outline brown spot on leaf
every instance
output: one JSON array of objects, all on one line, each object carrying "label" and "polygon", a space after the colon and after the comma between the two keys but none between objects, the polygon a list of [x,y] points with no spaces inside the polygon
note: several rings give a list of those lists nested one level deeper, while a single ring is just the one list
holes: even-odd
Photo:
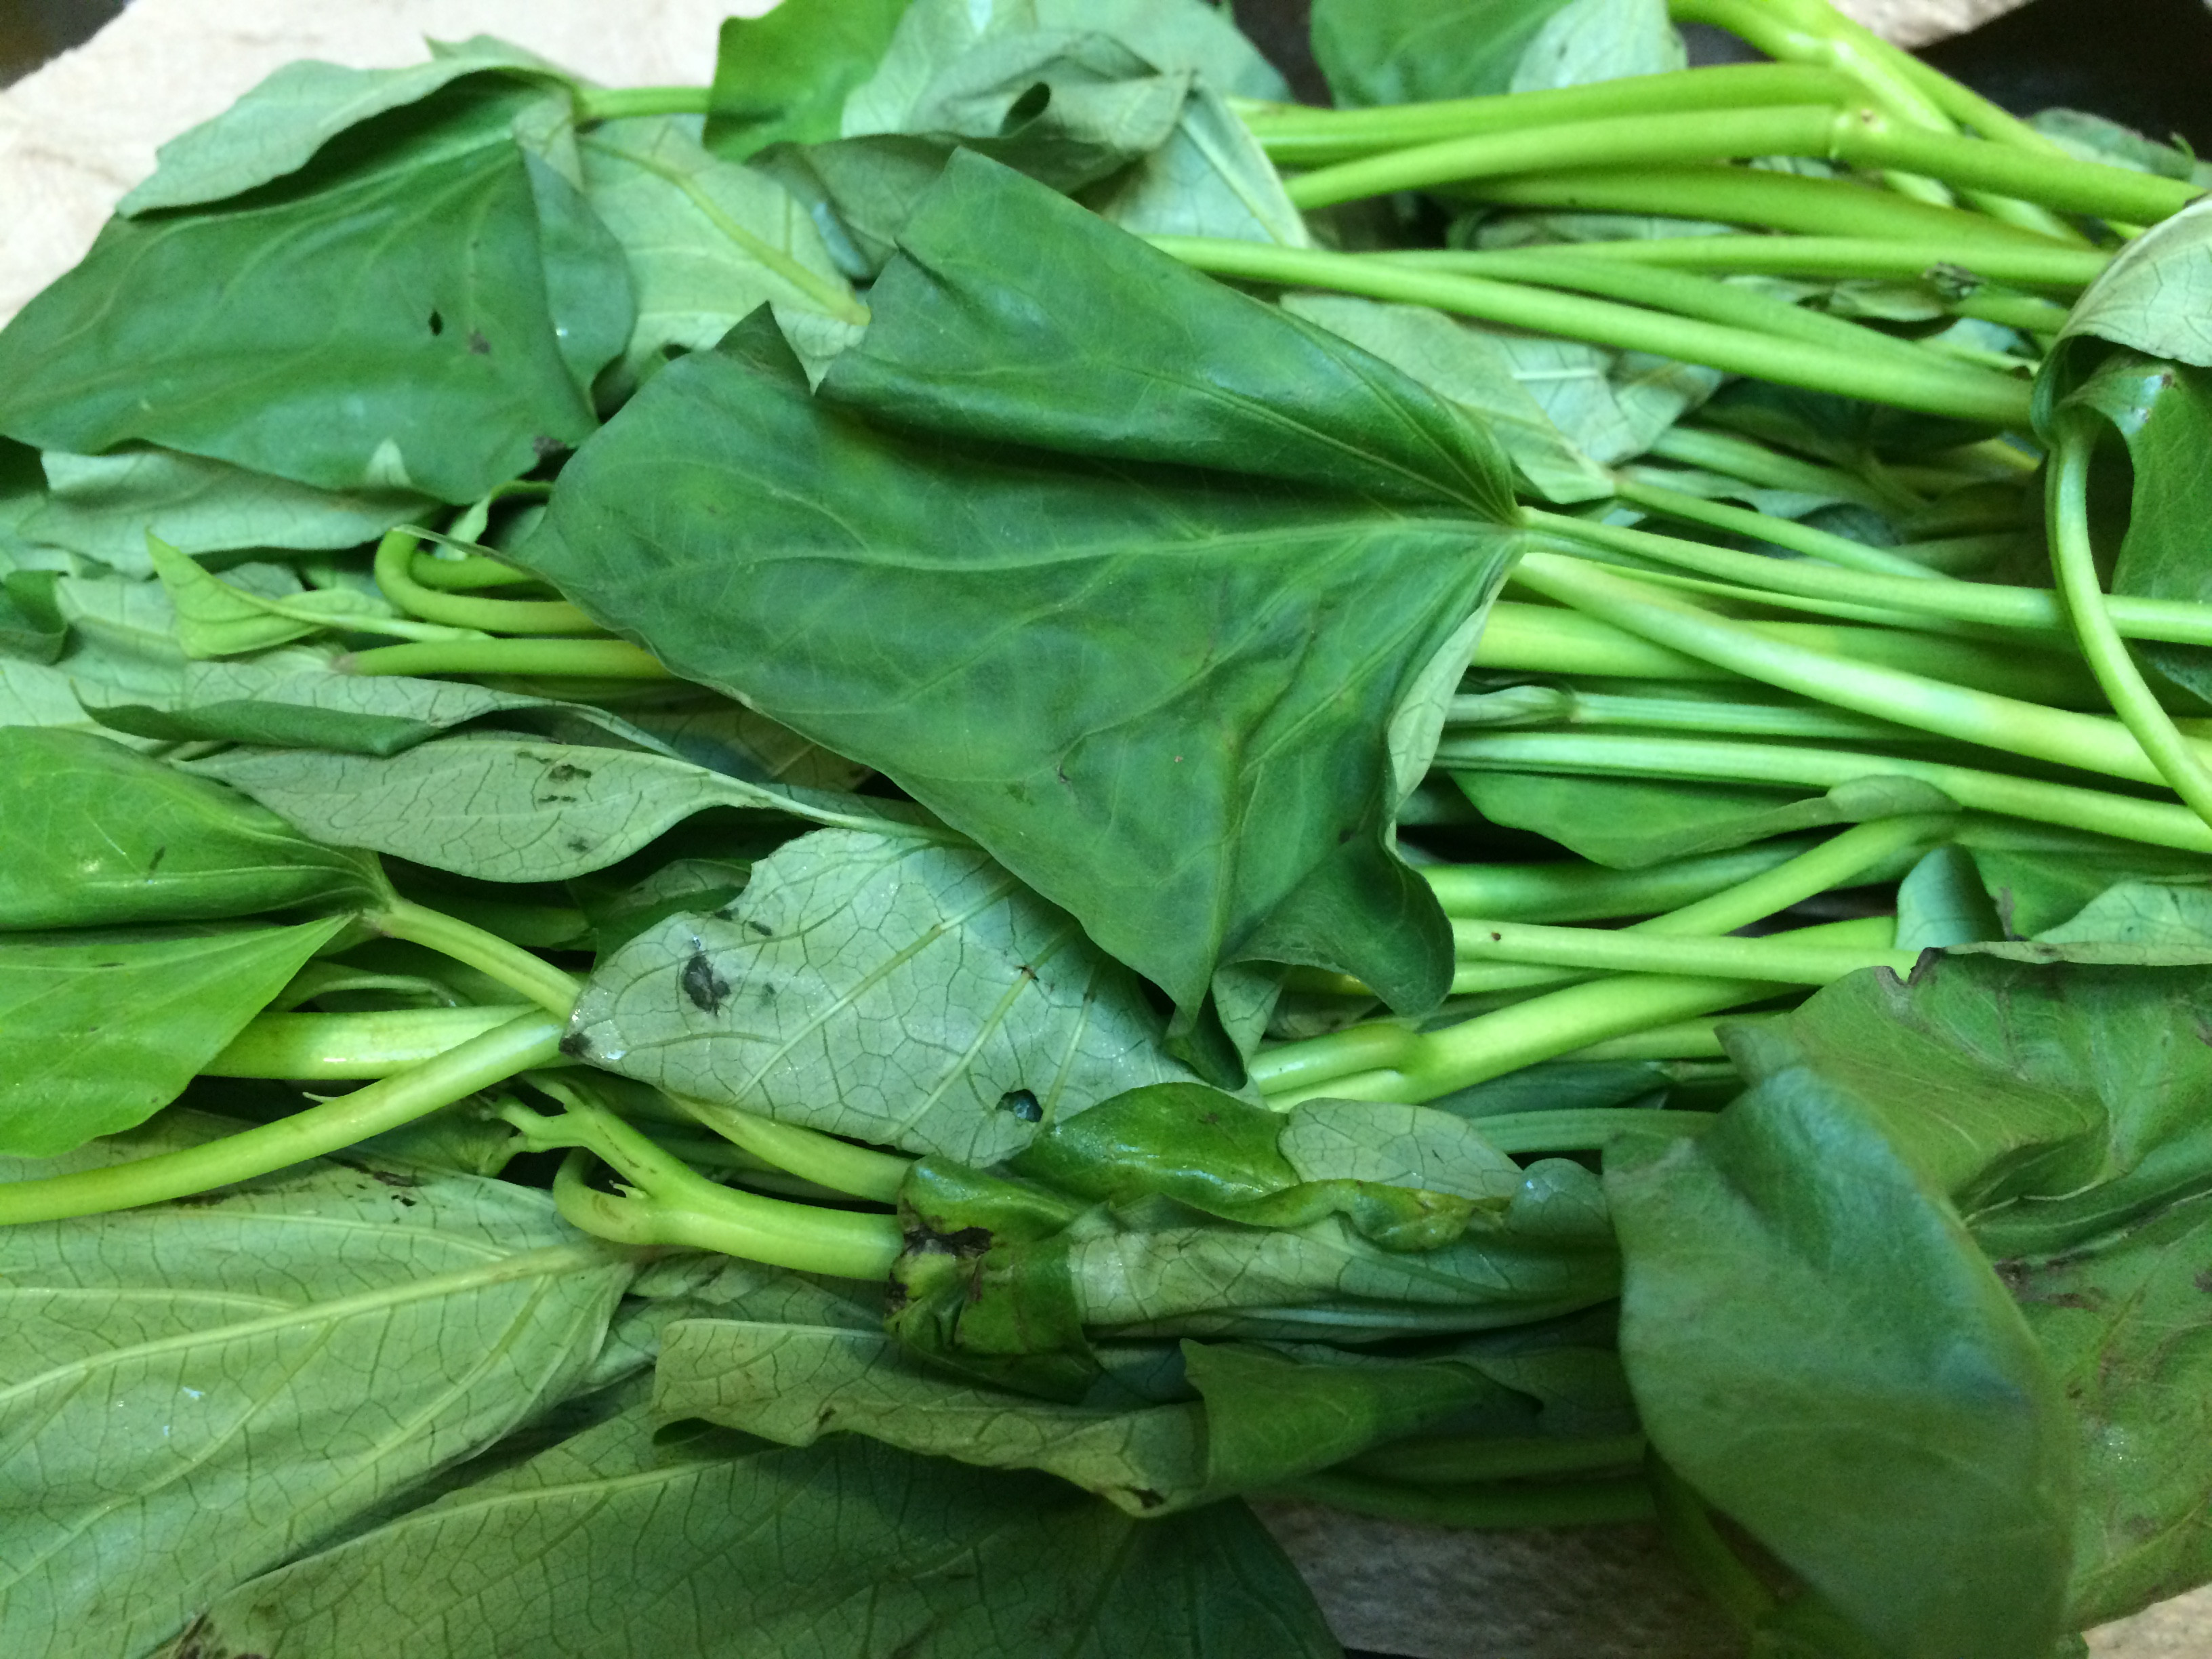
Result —
[{"label": "brown spot on leaf", "polygon": [[468,348],[471,354],[477,356],[489,356],[492,349],[490,343],[480,330],[472,330],[469,337]]},{"label": "brown spot on leaf", "polygon": [[710,959],[703,951],[695,951],[686,960],[680,974],[680,987],[684,996],[696,1007],[710,1015],[716,1013],[729,993],[729,984],[717,974]]}]

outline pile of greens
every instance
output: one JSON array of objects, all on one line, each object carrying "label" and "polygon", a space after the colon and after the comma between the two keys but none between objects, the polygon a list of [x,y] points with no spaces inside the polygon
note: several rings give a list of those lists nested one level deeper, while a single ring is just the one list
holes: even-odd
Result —
[{"label": "pile of greens", "polygon": [[[295,63],[169,147],[83,259],[0,333],[0,1646],[60,1656],[1316,1654],[1338,1650],[1246,1493],[1463,1527],[1654,1521],[1765,1659],[2021,1659],[2082,1650],[2072,1632],[2212,1577],[2212,574],[2211,222],[2190,156],[2075,113],[2017,121],[1811,0],[1321,0],[1312,40],[1337,106],[1310,107],[1201,0],[792,0],[725,28],[713,88],[608,90],[481,38],[394,71]],[[1687,70],[1674,21],[1720,24],[1773,61]]]}]

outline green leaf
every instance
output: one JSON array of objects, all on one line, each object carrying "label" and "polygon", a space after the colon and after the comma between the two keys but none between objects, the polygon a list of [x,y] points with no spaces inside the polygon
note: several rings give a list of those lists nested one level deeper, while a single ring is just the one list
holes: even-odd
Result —
[{"label": "green leaf", "polygon": [[41,458],[49,491],[22,524],[25,532],[40,542],[92,557],[131,575],[152,574],[146,550],[150,532],[188,555],[259,547],[316,550],[352,548],[425,511],[427,498],[410,492],[366,489],[346,493],[320,490],[174,450],[128,445],[111,454],[82,456],[49,450]]},{"label": "green leaf", "polygon": [[721,25],[704,137],[707,148],[730,161],[741,161],[772,144],[786,142],[809,144],[836,137],[847,95],[872,75],[888,48],[909,0],[786,0],[763,17],[727,17]]},{"label": "green leaf", "polygon": [[[1382,364],[1277,311],[1219,288],[981,158],[957,157],[909,231],[917,254],[877,286],[868,338],[837,360],[817,400],[757,321],[720,353],[696,355],[660,374],[565,473],[525,559],[599,618],[646,641],[672,667],[888,775],[1081,922],[1103,947],[1160,983],[1194,1019],[1220,963],[1328,958],[1408,1008],[1440,995],[1448,957],[1433,900],[1386,845],[1397,786],[1383,734],[1406,691],[1491,592],[1512,551],[1502,459],[1443,405]],[[1026,449],[896,434],[894,421],[1038,446]],[[733,554],[723,525],[732,491],[750,499],[746,543]],[[1429,504],[1394,508],[1367,492],[1384,490]]]},{"label": "green leaf", "polygon": [[71,1150],[91,1139],[133,1127],[173,1101],[201,1070],[348,921],[342,915],[289,927],[144,932],[100,929],[44,935],[0,935],[0,1154],[46,1158]]},{"label": "green leaf", "polygon": [[1700,1492],[1901,1659],[2008,1659],[2047,1649],[2062,1630],[2075,1456],[2064,1401],[2019,1312],[1932,1181],[1887,1139],[1883,1126],[1792,1071],[1769,1075],[1697,1139],[1624,1135],[1606,1153],[1606,1185],[1626,1261],[1620,1346],[1644,1424],[1656,1449]]},{"label": "green leaf", "polygon": [[1296,1572],[1250,1513],[1237,1504],[1143,1522],[1048,1477],[981,1472],[852,1438],[801,1450],[762,1450],[710,1436],[663,1444],[644,1411],[632,1411],[371,1531],[248,1583],[212,1604],[193,1637],[200,1653],[232,1659],[307,1639],[351,1659],[402,1659],[451,1644],[454,1631],[495,1632],[501,1659],[550,1659],[579,1652],[695,1654],[704,1659],[795,1659],[827,1653],[942,1659],[1049,1653],[1072,1659],[1206,1659],[1231,1653],[1331,1659],[1340,1653]]},{"label": "green leaf", "polygon": [[2081,1627],[2128,1615],[2212,1577],[2212,1531],[2206,1523],[2212,1495],[2212,1439],[2208,1439],[2207,1335],[2212,1334],[2212,1300],[2206,1296],[2209,1203],[2200,1197],[2164,1211],[2136,1228],[2060,1258],[2005,1262],[1999,1267],[2059,1379],[2075,1415],[2082,1476],[2075,1516],[2069,1619]]},{"label": "green leaf", "polygon": [[[188,658],[203,659],[241,655],[332,629],[373,629],[397,616],[395,608],[379,596],[342,586],[307,590],[288,568],[270,564],[234,567],[228,580],[216,576],[186,555],[149,538],[151,564],[174,607],[176,641]],[[256,592],[248,581],[271,592]],[[419,624],[404,623],[412,632]]]},{"label": "green leaf", "polygon": [[1601,865],[1636,869],[1695,854],[1723,850],[1803,830],[1912,813],[1954,810],[1951,803],[1931,787],[1910,779],[1872,776],[1838,786],[1824,794],[1792,799],[1783,791],[1699,783],[1462,771],[1452,775],[1470,800],[1492,822],[1542,835]]},{"label": "green leaf", "polygon": [[2205,165],[2184,149],[2158,142],[2116,121],[2089,112],[2055,106],[2038,111],[2029,118],[2029,125],[2078,159],[2097,161],[2179,180],[2212,183],[2205,175]]},{"label": "green leaf", "polygon": [[[914,838],[838,830],[803,836],[755,865],[743,897],[715,915],[678,915],[634,939],[599,963],[579,1000],[569,1040],[571,1054],[675,1092],[720,1101],[856,1139],[988,1164],[1028,1142],[1037,1128],[1133,1087],[1188,1075],[1160,1049],[1161,1024],[1130,975],[1090,945],[1072,920],[1030,892],[980,850]],[[902,1041],[886,1045],[872,1034],[896,1030]]]},{"label": "green leaf", "polygon": [[1156,148],[1112,179],[1085,193],[1085,203],[1109,221],[1135,234],[1215,236],[1264,241],[1298,247],[1312,246],[1304,222],[1286,195],[1279,175],[1253,135],[1212,87],[1201,83],[1191,87],[1175,127]]},{"label": "green leaf", "polygon": [[280,749],[240,748],[191,763],[195,772],[233,785],[316,840],[343,841],[465,876],[495,881],[556,881],[604,867],[629,855],[692,815],[719,806],[896,835],[927,835],[918,815],[892,801],[749,782],[656,753],[489,735],[450,737],[386,757]]},{"label": "green leaf", "polygon": [[2078,358],[2072,341],[2086,337],[2132,349],[2154,358],[2212,368],[2212,269],[2204,254],[2212,233],[2212,201],[2199,199],[2129,240],[2076,301],[2060,333],[2059,341],[2039,378],[2039,404],[2046,408],[2052,390],[2064,390]]},{"label": "green leaf", "polygon": [[[500,1182],[448,1175],[389,1184],[369,1175],[318,1164],[210,1198],[76,1221],[0,1229],[0,1273],[11,1337],[0,1365],[0,1435],[10,1498],[9,1564],[0,1571],[0,1638],[10,1650],[76,1659],[144,1652],[234,1587],[320,1545],[436,1470],[490,1443],[561,1398],[595,1352],[631,1267],[564,1227],[545,1194]],[[105,1143],[79,1156],[94,1164],[138,1149]]]},{"label": "green leaf", "polygon": [[396,69],[356,70],[312,59],[293,60],[271,73],[223,112],[159,147],[157,171],[124,198],[117,210],[125,216],[218,202],[295,173],[337,136],[378,116],[422,100],[458,79],[491,71],[541,80],[560,76],[544,59],[492,37],[480,35],[424,63]]},{"label": "green leaf", "polygon": [[[628,279],[610,240],[586,247],[562,218],[542,230],[539,176],[553,176],[517,143],[515,124],[567,108],[563,93],[461,82],[333,146],[307,172],[228,210],[112,222],[76,269],[39,295],[0,335],[0,429],[44,448],[91,453],[136,439],[331,491],[416,491],[447,501],[470,502],[590,431],[596,422],[556,328],[556,299],[581,287],[619,295]],[[571,331],[579,343],[597,339],[598,324]]]},{"label": "green leaf", "polygon": [[58,659],[67,640],[67,623],[61,611],[57,593],[59,573],[43,570],[9,570],[0,576],[0,654],[48,665]]},{"label": "green leaf", "polygon": [[1611,497],[1613,485],[1608,474],[1556,427],[1493,337],[1462,325],[1431,307],[1382,303],[1344,295],[1293,294],[1282,301],[1286,310],[1335,332],[1428,386],[1492,434],[1537,494],[1549,501],[1568,502]]},{"label": "green leaf", "polygon": [[211,920],[308,905],[372,903],[386,892],[372,859],[296,835],[277,817],[229,789],[179,772],[101,738],[47,728],[0,726],[0,770],[11,786],[0,795],[0,840],[9,854],[0,864],[0,928],[27,929]]},{"label": "green leaf", "polygon": [[[624,348],[623,373],[632,381],[641,381],[668,355],[710,346],[761,304],[771,304],[787,329],[855,328],[866,319],[810,217],[781,185],[702,149],[694,120],[659,117],[610,122],[596,128],[579,143],[590,205],[622,245],[636,293],[636,315]],[[731,19],[724,28],[762,26],[769,20]]]},{"label": "green leaf", "polygon": [[1686,60],[1659,0],[1443,0],[1443,3],[1419,3],[1419,0],[1315,0],[1310,28],[1314,53],[1340,106],[1369,106],[1499,94],[1679,69]]},{"label": "green leaf", "polygon": [[1022,33],[1097,33],[1163,73],[1192,72],[1224,94],[1268,100],[1288,98],[1287,85],[1224,13],[1198,0],[916,0],[906,11],[876,72],[847,100],[841,128],[844,137],[915,131],[909,113],[969,55],[988,42]]},{"label": "green leaf", "polygon": [[[2039,939],[2065,926],[2112,887],[2142,883],[2160,885],[2179,884],[2208,874],[2203,856],[2122,843],[2047,851],[2021,850],[2001,847],[1975,847],[1972,854],[1984,884],[2009,938]],[[2140,914],[2130,906],[2122,915]]]},{"label": "green leaf", "polygon": [[2004,927],[1984,887],[1972,854],[1963,848],[1948,844],[1927,853],[1898,886],[1896,949],[1905,951],[1945,947],[2005,938]]}]

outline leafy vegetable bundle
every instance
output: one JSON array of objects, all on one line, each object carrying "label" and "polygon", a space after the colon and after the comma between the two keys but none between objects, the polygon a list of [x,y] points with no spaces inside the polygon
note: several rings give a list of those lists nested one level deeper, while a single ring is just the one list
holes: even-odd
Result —
[{"label": "leafy vegetable bundle", "polygon": [[2191,158],[2080,115],[2012,118],[1809,0],[1675,0],[1774,61],[1690,71],[1659,0],[1322,0],[1313,40],[1339,106],[1304,107],[1220,14],[1195,0],[797,0],[726,27],[713,88],[605,90],[487,39],[396,71],[295,64],[171,146],[85,258],[0,335],[0,1292],[8,1305],[0,1622],[9,1650],[57,1655],[1332,1653],[1334,1643],[1245,1493],[1471,1527],[1655,1519],[1762,1656],[1999,1659],[2081,1650],[2072,1632],[2211,1577],[2212,820],[2207,219]]}]

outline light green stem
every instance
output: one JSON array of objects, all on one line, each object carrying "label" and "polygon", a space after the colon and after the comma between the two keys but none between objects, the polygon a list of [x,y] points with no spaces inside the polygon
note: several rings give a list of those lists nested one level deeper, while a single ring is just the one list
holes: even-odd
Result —
[{"label": "light green stem", "polygon": [[348,1013],[264,1013],[253,1018],[201,1072],[202,1075],[299,1080],[381,1078],[423,1063],[461,1042],[520,1017],[528,1010],[515,1006],[468,1006]]},{"label": "light green stem", "polygon": [[573,635],[604,633],[596,623],[567,601],[511,600],[459,596],[425,586],[414,580],[411,563],[422,541],[418,532],[404,527],[389,532],[380,541],[374,559],[374,577],[379,588],[392,603],[428,621],[511,635]]},{"label": "light green stem", "polygon": [[499,936],[447,915],[404,900],[397,900],[362,919],[368,925],[387,936],[416,943],[474,968],[565,1021],[582,987],[575,977]]},{"label": "light green stem", "polygon": [[854,1145],[805,1127],[779,1122],[759,1115],[683,1095],[669,1097],[700,1123],[742,1149],[781,1170],[833,1190],[886,1204],[895,1202],[912,1159]]},{"label": "light green stem", "polygon": [[[1892,723],[1843,713],[1815,704],[1796,705],[1718,702],[1704,698],[1613,695],[1568,688],[1536,686],[1451,699],[1444,724],[1448,732],[1514,726],[1628,727],[1786,738],[1881,743],[1911,738]],[[1526,706],[1510,714],[1497,708],[1501,702]]]},{"label": "light green stem", "polygon": [[[1770,558],[1528,507],[1522,516],[1551,534],[1670,564],[1729,581],[1774,592],[1858,603],[2005,629],[2050,634],[2065,633],[2070,623],[2060,595],[2051,590],[1916,576],[1893,576],[1883,572],[1842,572],[1798,561]],[[1726,530],[1759,536],[1818,557],[1823,533],[1764,515],[1624,482],[1623,500]],[[2113,627],[2124,637],[2212,646],[2212,605],[2111,595],[2104,606]]]},{"label": "light green stem", "polygon": [[1787,454],[1737,434],[1677,424],[1654,439],[1646,453],[1758,485],[1855,502],[1886,514],[1923,510],[1929,504],[1885,474],[1871,477]]},{"label": "light green stem", "polygon": [[1775,938],[1650,936],[1634,930],[1561,927],[1510,922],[1457,921],[1452,926],[1455,951],[1462,961],[1507,963],[1597,972],[1755,978],[1779,983],[1826,985],[1866,967],[1885,967],[1901,975],[1910,972],[1918,953],[1883,949],[1867,951],[1802,945]]},{"label": "light green stem", "polygon": [[444,641],[370,648],[334,659],[333,672],[364,675],[433,676],[448,674],[651,680],[678,678],[645,650],[623,640],[507,638],[489,640]]},{"label": "light green stem", "polygon": [[[622,1244],[709,1250],[778,1267],[843,1278],[881,1280],[902,1248],[899,1224],[894,1216],[827,1209],[725,1188],[701,1176],[622,1119],[572,1095],[561,1118],[520,1124],[535,1145],[574,1146],[556,1178],[555,1201],[565,1218],[586,1231]],[[592,1158],[600,1158],[637,1190],[635,1196],[599,1192],[585,1180]]]},{"label": "light green stem", "polygon": [[1954,739],[2136,782],[2163,782],[2163,775],[2122,725],[2114,720],[1972,690],[1931,678],[1807,655],[1748,628],[1643,584],[1604,572],[1583,561],[1533,552],[1515,570],[1516,582],[1678,651],[1698,656],[1765,684]]},{"label": "light green stem", "polygon": [[1919,243],[1874,238],[1737,234],[1723,236],[1660,237],[1574,244],[1579,258],[1729,273],[1750,273],[1840,279],[1939,280],[1950,273],[2020,286],[2078,290],[2097,278],[2111,257],[2094,249],[2022,244],[1975,248],[1969,255],[1936,241]]},{"label": "light green stem", "polygon": [[1285,190],[1295,205],[1309,210],[1375,195],[1464,183],[1543,167],[1588,167],[1801,156],[1936,179],[2064,210],[2109,218],[2156,221],[2177,211],[2199,194],[2193,185],[2087,161],[2030,155],[2005,145],[1930,130],[1874,108],[1814,104],[1586,118],[1531,130],[1443,140],[1319,168],[1289,180]]},{"label": "light green stem", "polygon": [[1707,1133],[1719,1119],[1717,1113],[1627,1108],[1603,1108],[1539,1111],[1478,1117],[1469,1121],[1483,1139],[1497,1150],[1516,1156],[1601,1151],[1624,1132],[1640,1131],[1691,1138]]},{"label": "light green stem", "polygon": [[1829,70],[1796,65],[1733,64],[1619,78],[1578,86],[1355,109],[1329,109],[1296,106],[1260,106],[1241,116],[1269,158],[1279,166],[1310,167],[1449,138],[1522,130],[1605,116],[1633,116],[1694,110],[1847,101],[1856,88],[1852,82]]},{"label": "light green stem", "polygon": [[1717,1022],[1708,1018],[1678,1022],[1591,1045],[1559,1057],[1563,1060],[1589,1063],[1632,1060],[1699,1060],[1723,1056],[1726,1053],[1718,1036]]},{"label": "light green stem", "polygon": [[1673,908],[1729,889],[1788,862],[1813,845],[1802,839],[1762,842],[1753,846],[1630,870],[1618,870],[1577,860],[1540,864],[1481,864],[1428,866],[1420,871],[1447,915],[1559,923],[1630,916]]},{"label": "light green stem", "polygon": [[478,554],[452,559],[437,557],[424,552],[416,552],[410,562],[409,573],[417,586],[445,592],[469,592],[485,588],[534,584],[539,580],[531,572]]},{"label": "light green stem", "polygon": [[1222,239],[1154,236],[1155,246],[1211,274],[1269,284],[1311,287],[1425,305],[1492,322],[1692,362],[1729,372],[2002,427],[2027,427],[2029,388],[1996,374],[1947,363],[1931,355],[1926,366],[1893,362],[1887,354],[1863,354],[1551,290],[1409,268],[1357,255]]},{"label": "light green stem", "polygon": [[2087,489],[2094,434],[2085,421],[2068,421],[2054,449],[2051,480],[2051,549],[2054,574],[2084,658],[2122,722],[2166,782],[2191,810],[2212,825],[2212,778],[2199,745],[2185,738],[2143,678],[2115,626],[2095,567],[2088,526]]},{"label": "light green stem", "polygon": [[1953,260],[1972,268],[1981,249],[2070,250],[2066,243],[1961,210],[1911,200],[1845,179],[1816,178],[1718,163],[1686,166],[1553,168],[1484,180],[1471,191],[1492,204],[1662,216],[1732,223],[1807,234],[1880,239],[1948,246]]},{"label": "light green stem", "polygon": [[2177,805],[1896,755],[1665,737],[1506,732],[1452,739],[1440,746],[1436,763],[1443,768],[1695,780],[1827,788],[1866,778],[1901,777],[1928,782],[1962,807],[2135,842],[2193,852],[2212,852],[2212,832],[2193,811]]},{"label": "light green stem", "polygon": [[[1650,475],[1622,475],[1616,478],[1615,493],[1620,501],[1664,516],[1733,533],[1748,535],[1850,570],[1918,580],[1936,574],[1911,559],[1774,514],[1762,514],[1711,501],[1651,482]],[[1538,521],[1564,534],[1578,533],[1590,522],[1578,519],[1562,523],[1563,515],[1544,514]],[[1622,544],[1622,550],[1652,555],[1643,544]],[[1751,568],[1747,564],[1729,566],[1731,570]]]},{"label": "light green stem", "polygon": [[653,115],[705,115],[711,111],[711,88],[705,86],[660,86],[629,88],[578,88],[574,94],[578,125]]},{"label": "light green stem", "polygon": [[425,1063],[301,1112],[204,1145],[100,1170],[0,1185],[0,1225],[89,1215],[170,1200],[255,1177],[345,1148],[369,1137],[402,1126],[520,1073],[556,1060],[565,1019],[536,1011],[455,1046]]}]

